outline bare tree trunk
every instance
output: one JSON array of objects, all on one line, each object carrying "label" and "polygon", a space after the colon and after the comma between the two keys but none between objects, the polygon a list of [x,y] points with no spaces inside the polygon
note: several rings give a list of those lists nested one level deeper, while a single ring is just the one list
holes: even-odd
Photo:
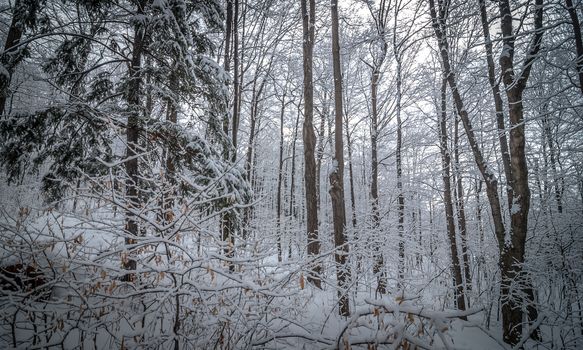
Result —
[{"label": "bare tree trunk", "polygon": [[[378,111],[377,107],[378,99],[377,95],[378,83],[380,72],[376,68],[373,72],[371,80],[371,103],[372,107],[371,124],[371,195],[373,231],[377,232],[380,226],[379,200],[378,191],[378,136],[379,132],[378,123]],[[379,245],[375,243],[375,264],[373,267],[373,272],[377,277],[377,287],[376,292],[381,295],[386,293],[387,280],[386,279],[386,274],[384,270],[384,259]]]},{"label": "bare tree trunk", "polygon": [[352,140],[351,135],[349,131],[349,118],[346,116],[345,121],[346,133],[348,153],[349,177],[350,190],[351,210],[351,218],[353,233],[352,239],[353,243],[353,255],[355,256],[357,265],[356,266],[356,274],[358,274],[360,270],[361,266],[361,262],[360,253],[357,248],[358,248],[359,237],[356,229],[357,227],[356,205],[355,196],[354,182],[352,148]]},{"label": "bare tree trunk", "polygon": [[[139,158],[136,152],[138,147],[139,137],[141,107],[140,103],[141,73],[141,63],[142,55],[145,44],[145,28],[140,24],[134,25],[134,36],[132,46],[132,57],[129,72],[130,81],[128,87],[128,95],[127,99],[129,111],[126,129],[126,139],[127,143],[125,168],[127,177],[125,186],[126,188],[126,198],[127,204],[125,223],[125,229],[130,237],[125,238],[126,249],[128,250],[127,255],[122,261],[122,265],[125,270],[135,270],[137,266],[137,261],[130,256],[131,251],[136,243],[136,239],[131,236],[137,237],[139,233],[136,218],[136,213],[139,209],[138,187],[139,177]],[[134,272],[125,274],[122,280],[130,282],[135,280]],[[137,2],[137,14],[143,13],[143,8],[145,4],[144,0]]]},{"label": "bare tree trunk", "polygon": [[238,27],[239,17],[239,0],[234,0],[233,29],[233,69],[234,67],[233,77],[234,91],[232,119],[232,142],[233,146],[231,158],[232,162],[236,162],[238,141],[239,117],[240,110],[239,103],[240,105],[241,92],[239,76],[239,37],[238,33],[239,29]]},{"label": "bare tree trunk", "polygon": [[549,158],[553,179],[553,184],[555,195],[555,199],[558,213],[563,213],[562,199],[562,195],[563,191],[559,175],[557,169],[558,155],[556,151],[551,122],[548,117],[548,113],[544,113],[542,119],[543,131],[546,142],[549,148]]},{"label": "bare tree trunk", "polygon": [[480,295],[481,291],[481,266],[485,260],[484,255],[482,248],[484,245],[484,232],[482,220],[482,207],[481,198],[480,194],[482,189],[482,180],[478,179],[475,179],[475,183],[476,217],[477,225],[479,236],[479,246],[477,262],[477,270],[476,274],[477,278],[477,294]]},{"label": "bare tree trunk", "polygon": [[326,93],[325,98],[324,106],[322,108],[322,113],[320,113],[320,125],[317,142],[318,144],[316,156],[317,157],[316,166],[316,182],[317,202],[319,206],[321,197],[320,192],[321,168],[325,147],[325,123],[329,116],[329,111],[327,94]]},{"label": "bare tree trunk", "polygon": [[399,243],[398,242],[399,250],[399,266],[398,285],[400,289],[404,289],[403,280],[404,282],[405,262],[404,219],[405,219],[405,199],[403,191],[402,168],[402,125],[401,114],[402,76],[401,78],[402,70],[401,61],[399,55],[397,55],[397,97],[396,106],[397,132],[396,159],[397,192],[398,192],[397,200],[398,206],[398,228],[397,226]]},{"label": "bare tree trunk", "polygon": [[488,79],[494,100],[499,143],[502,157],[504,172],[506,179],[506,186],[507,198],[509,207],[512,205],[511,200],[513,196],[512,185],[512,178],[510,166],[510,155],[508,147],[508,142],[506,134],[504,110],[503,109],[503,102],[500,90],[499,81],[496,77],[495,70],[495,65],[493,55],[493,48],[490,33],[485,0],[479,0],[482,27],[485,45],[488,71]]},{"label": "bare tree trunk", "polygon": [[356,275],[360,274],[361,268],[361,262],[362,258],[359,249],[360,245],[359,236],[357,229],[356,203],[355,196],[354,175],[353,168],[352,145],[352,140],[351,135],[349,131],[349,124],[348,122],[349,118],[345,118],[345,122],[348,153],[349,175],[350,190],[351,210],[351,214],[353,234],[351,238],[353,242],[353,255],[356,260]]},{"label": "bare tree trunk", "polygon": [[[515,77],[514,50],[515,38],[516,34],[513,28],[513,18],[509,0],[500,0],[499,5],[501,30],[503,37],[503,51],[499,58],[503,81],[506,88],[510,123],[510,149],[513,196],[510,209],[511,221],[510,241],[505,243],[501,248],[502,254],[501,265],[502,283],[501,290],[503,296],[510,296],[511,290],[511,283],[522,275],[522,265],[524,261],[525,247],[528,225],[528,215],[530,204],[530,191],[528,181],[528,170],[525,153],[525,129],[523,113],[523,93],[534,62],[537,56],[541,46],[543,31],[543,0],[535,0],[535,6],[534,25],[535,29],[529,51],[526,56],[522,70],[519,75]],[[522,312],[520,302],[509,297],[507,302],[502,304],[504,341],[509,344],[514,345],[520,341],[522,334]],[[528,314],[529,318],[536,317],[536,311],[532,310],[534,301],[530,286],[526,286],[525,290],[530,308]]]},{"label": "bare tree trunk", "polygon": [[[226,0],[226,12],[225,35],[224,61],[223,63],[225,72],[230,72],[231,48],[231,39],[233,31],[233,0]],[[223,249],[225,256],[230,257],[232,256],[232,251],[231,247],[233,243],[231,240],[231,231],[233,227],[232,216],[234,215],[228,211],[221,214],[220,223],[221,237],[227,246]],[[229,131],[229,113],[225,112],[223,120],[223,128],[224,136],[228,139]],[[226,161],[230,159],[230,151],[231,151],[229,143],[225,140],[223,152],[223,157]]]},{"label": "bare tree trunk", "polygon": [[[454,122],[454,163],[455,175],[457,187],[455,191],[456,197],[456,202],[458,225],[460,232],[462,255],[463,266],[465,281],[464,286],[467,291],[471,290],[472,284],[467,243],[467,235],[468,231],[467,229],[464,199],[464,195],[459,156],[459,119]],[[469,308],[469,296],[466,294],[468,306]]]},{"label": "bare tree trunk", "polygon": [[[230,69],[230,57],[231,45],[230,47],[232,32],[233,10],[233,0],[226,0],[226,11],[225,34],[224,63],[223,63],[225,72],[229,73]],[[229,133],[229,124],[228,113],[225,113],[223,121],[223,131],[226,137]],[[226,148],[226,155],[228,159],[228,148]]]},{"label": "bare tree trunk", "polygon": [[448,150],[447,139],[447,130],[446,121],[447,119],[446,100],[447,80],[443,79],[441,87],[441,105],[439,129],[440,131],[440,147],[442,162],[442,177],[444,185],[444,201],[446,216],[448,236],[450,243],[450,251],[452,263],[452,273],[454,281],[454,287],[456,299],[456,305],[459,310],[466,310],[465,303],[463,283],[460,262],[458,255],[456,237],[454,217],[453,207],[452,192],[450,177],[451,156]]},{"label": "bare tree trunk", "polygon": [[[173,221],[173,212],[174,200],[176,195],[174,186],[175,182],[175,174],[176,168],[172,159],[172,155],[168,154],[167,148],[165,151],[166,160],[164,177],[165,177],[164,187],[162,191],[162,222],[164,227]],[[178,97],[178,78],[174,72],[170,74],[169,87],[174,96],[169,97],[167,103],[166,120],[171,123],[176,124],[178,115],[178,101],[174,99]]]},{"label": "bare tree trunk", "polygon": [[286,92],[284,91],[281,102],[280,117],[280,138],[279,153],[278,172],[277,195],[276,209],[277,215],[277,241],[278,257],[278,261],[282,262],[281,227],[281,220],[282,198],[283,163],[284,139],[284,120],[286,101]]},{"label": "bare tree trunk", "polygon": [[351,202],[351,215],[352,227],[355,228],[357,227],[356,208],[355,200],[354,181],[353,173],[352,154],[352,142],[348,128],[349,127],[348,122],[348,118],[346,118],[346,133],[348,153],[349,171],[350,196]]},{"label": "bare tree trunk", "polygon": [[344,169],[343,138],[342,130],[343,126],[342,75],[340,60],[339,28],[337,0],[331,0],[332,34],[332,46],[334,79],[335,121],[335,148],[334,165],[329,177],[331,186],[330,191],[333,213],[335,252],[335,259],[337,266],[337,275],[339,306],[339,313],[343,316],[349,316],[350,312],[349,303],[346,288],[350,280],[350,273],[347,262],[349,250],[345,235],[346,218],[345,209],[343,177]]},{"label": "bare tree trunk", "polygon": [[[295,201],[295,184],[296,176],[295,178],[296,164],[296,146],[298,135],[299,123],[301,111],[299,104],[295,123],[293,137],[291,147],[292,154],[291,155],[291,164],[290,179],[291,177],[290,185],[289,208],[289,216],[297,220],[297,207]],[[288,256],[290,259],[292,254],[291,249],[291,240],[288,249]],[[317,266],[320,267],[319,263]]]},{"label": "bare tree trunk", "polygon": [[[308,243],[307,248],[308,254],[311,259],[317,258],[320,253],[320,242],[318,236],[318,202],[315,177],[316,175],[316,167],[314,155],[315,149],[315,137],[313,125],[313,49],[315,33],[315,0],[301,0],[301,7],[303,30],[303,62],[304,84],[303,90],[304,98],[304,117],[303,130],[304,152],[304,177],[306,201],[307,219],[307,229]],[[311,272],[308,277],[308,281],[318,288],[322,288],[320,279],[321,267],[320,263],[314,262],[311,265]]]},{"label": "bare tree trunk", "polygon": [[[378,90],[381,69],[386,57],[388,49],[388,44],[386,40],[386,28],[390,3],[387,5],[386,1],[382,0],[377,11],[373,7],[371,2],[369,5],[369,10],[374,20],[376,28],[376,33],[381,44],[381,49],[378,57],[373,58],[371,81],[371,184],[372,227],[375,235],[379,235],[380,220],[378,188],[378,139],[379,131]],[[381,295],[386,294],[387,282],[386,273],[384,269],[384,258],[380,249],[380,244],[375,244],[374,249],[374,256],[375,263],[373,267],[373,272],[377,277],[377,286],[376,293]],[[383,237],[375,237],[382,241]]]},{"label": "bare tree trunk", "polygon": [[577,10],[572,1],[573,0],[565,0],[567,9],[571,18],[571,22],[573,29],[574,38],[576,46],[576,54],[577,56],[576,61],[576,65],[578,74],[579,82],[579,87],[583,95],[583,43],[580,24],[576,10]]}]

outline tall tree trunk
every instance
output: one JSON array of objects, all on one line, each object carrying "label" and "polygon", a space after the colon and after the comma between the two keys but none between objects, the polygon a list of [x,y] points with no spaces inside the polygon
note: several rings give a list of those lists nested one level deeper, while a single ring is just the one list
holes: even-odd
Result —
[{"label": "tall tree trunk", "polygon": [[440,133],[440,147],[442,162],[442,177],[444,185],[444,201],[447,225],[448,236],[450,245],[450,251],[452,263],[452,273],[454,281],[454,287],[456,299],[456,305],[458,309],[465,310],[465,302],[462,275],[459,257],[458,256],[453,207],[452,192],[450,177],[451,156],[448,150],[447,131],[447,127],[446,123],[447,117],[447,111],[446,107],[447,103],[446,97],[447,83],[444,78],[441,85],[441,106],[439,127]]},{"label": "tall tree trunk", "polygon": [[[124,238],[127,251],[127,256],[122,259],[122,265],[124,269],[132,271],[136,269],[137,265],[136,260],[131,257],[131,252],[137,241],[133,237],[137,237],[139,233],[136,214],[139,210],[139,196],[138,192],[139,174],[139,157],[136,152],[139,145],[140,116],[142,112],[140,101],[140,94],[142,74],[141,71],[141,61],[145,43],[145,33],[146,29],[140,24],[134,25],[134,36],[132,46],[132,57],[129,72],[130,81],[128,85],[127,99],[129,111],[126,129],[126,157],[125,168],[127,177],[125,186],[126,188],[126,209],[125,228],[129,237]],[[137,13],[142,15],[146,1],[142,0],[137,2]],[[130,282],[135,281],[135,274],[132,272],[124,275],[123,280]]]},{"label": "tall tree trunk", "polygon": [[398,197],[397,195],[398,211],[398,227],[397,227],[399,243],[398,244],[399,264],[398,268],[399,272],[398,277],[398,285],[400,289],[404,289],[403,280],[404,282],[405,262],[405,245],[404,230],[405,208],[405,199],[403,191],[402,168],[402,125],[401,114],[402,82],[402,72],[401,59],[397,53],[397,98],[396,105],[397,133],[396,156],[396,167],[397,187]]},{"label": "tall tree trunk", "polygon": [[[378,185],[378,137],[379,133],[378,91],[378,87],[380,75],[380,68],[378,65],[373,68],[371,79],[371,166],[371,196],[373,232],[377,235],[379,234],[380,220],[379,204]],[[377,285],[376,292],[381,295],[387,293],[386,289],[387,285],[386,273],[384,269],[384,258],[380,249],[380,244],[375,244],[374,249],[375,259],[375,263],[373,267],[373,272],[377,277]],[[383,52],[386,52],[387,45],[385,43]],[[379,239],[382,241],[382,237],[376,237]]]},{"label": "tall tree trunk", "polygon": [[578,17],[576,8],[571,0],[565,0],[566,5],[571,21],[573,29],[573,33],[576,46],[576,56],[577,54],[576,62],[576,66],[578,74],[579,82],[579,87],[583,95],[583,43],[580,23]]},{"label": "tall tree trunk", "polygon": [[[464,286],[467,291],[471,290],[472,284],[468,252],[467,235],[468,231],[467,229],[464,199],[464,195],[460,164],[459,155],[459,118],[454,123],[454,164],[456,183],[456,190],[454,191],[456,195],[456,202],[458,225],[460,233],[462,254],[463,268],[465,280]],[[466,294],[468,298],[468,307],[469,305],[469,296]]]},{"label": "tall tree trunk", "polygon": [[357,265],[356,267],[357,275],[360,270],[360,253],[357,248],[358,247],[359,237],[357,231],[357,226],[356,205],[355,194],[354,177],[353,168],[352,145],[352,140],[351,135],[349,131],[349,118],[345,118],[345,122],[348,153],[349,177],[350,190],[351,210],[351,220],[353,232],[352,240],[353,242],[353,255],[355,256]]},{"label": "tall tree trunk", "polygon": [[[236,215],[231,211],[225,211],[221,216],[220,223],[221,237],[225,245],[223,252],[227,258],[232,258],[234,251],[234,241],[232,233],[235,227]],[[233,34],[233,0],[227,0],[226,11],[225,39],[224,68],[226,72],[230,72],[231,48],[231,41]],[[223,152],[223,157],[227,162],[231,159],[232,144],[226,140],[225,140]],[[230,126],[229,125],[229,113],[226,111],[223,121],[223,129],[224,135],[228,140]],[[230,270],[234,271],[234,265],[229,263]],[[237,99],[236,94],[234,96],[234,100]],[[236,81],[236,74],[234,79]]]},{"label": "tall tree trunk", "polygon": [[279,151],[278,172],[277,195],[276,203],[277,223],[276,221],[277,229],[277,241],[278,257],[278,261],[282,262],[281,227],[282,196],[283,163],[284,141],[284,121],[286,102],[286,94],[284,91],[281,102],[280,117],[280,140]]},{"label": "tall tree trunk", "polygon": [[241,87],[239,78],[239,71],[240,67],[239,62],[239,30],[238,26],[239,18],[239,0],[234,0],[233,29],[233,66],[234,70],[233,75],[234,97],[233,100],[232,123],[232,142],[233,146],[231,158],[232,162],[236,162],[237,157],[238,137],[239,121],[241,94]]},{"label": "tall tree trunk", "polygon": [[[320,242],[318,236],[318,202],[315,177],[316,175],[316,167],[314,155],[315,149],[315,137],[313,125],[313,52],[315,33],[315,0],[301,0],[301,7],[303,31],[303,65],[304,83],[303,87],[304,105],[303,139],[304,143],[304,177],[307,215],[307,233],[308,241],[307,250],[308,254],[311,259],[316,259],[320,253]],[[308,276],[308,281],[318,288],[321,288],[321,278],[320,280],[321,266],[319,262],[312,262],[310,268],[311,272]]]},{"label": "tall tree trunk", "polygon": [[320,204],[321,195],[320,194],[321,168],[325,147],[325,123],[329,116],[329,110],[327,94],[326,95],[324,105],[322,108],[322,113],[320,113],[320,125],[317,142],[318,144],[316,156],[317,157],[316,166],[316,182],[317,202],[319,206]]},{"label": "tall tree trunk", "polygon": [[342,74],[340,60],[339,27],[337,0],[331,0],[332,34],[332,42],[334,85],[335,117],[335,143],[334,147],[335,151],[333,168],[329,176],[331,185],[330,192],[332,203],[335,249],[335,259],[337,267],[337,275],[339,306],[339,313],[343,316],[350,316],[349,302],[346,289],[350,279],[350,273],[347,262],[349,249],[345,234],[346,221],[343,178],[344,168],[343,139],[343,117],[342,84]]},{"label": "tall tree trunk", "polygon": [[352,141],[348,128],[349,130],[348,118],[345,118],[345,122],[347,143],[348,158],[349,172],[350,196],[351,204],[351,220],[353,229],[356,229],[357,225],[356,208],[355,198],[354,181],[353,171],[352,156]]},{"label": "tall tree trunk", "polygon": [[[296,176],[295,178],[296,164],[296,146],[298,135],[299,123],[301,111],[298,104],[298,109],[295,123],[293,137],[291,147],[291,164],[290,177],[291,179],[290,184],[289,207],[289,214],[290,218],[297,219],[297,206],[295,202],[295,184]],[[291,237],[288,248],[288,256],[290,259],[292,254],[291,247]],[[314,267],[320,268],[320,264],[318,262]],[[321,286],[315,284],[315,281],[314,285],[320,288]],[[315,275],[314,279],[315,278],[320,275]],[[308,280],[310,281],[310,276],[308,276]],[[316,281],[320,281],[318,278]]]},{"label": "tall tree trunk", "polygon": [[548,113],[545,112],[542,118],[543,131],[549,150],[549,158],[553,180],[554,194],[557,207],[557,210],[559,214],[563,212],[562,197],[563,190],[562,187],[560,177],[557,170],[558,155],[556,151],[551,122],[549,119]]},{"label": "tall tree trunk", "polygon": [[[172,159],[172,155],[168,154],[168,150],[166,149],[166,154],[165,175],[164,173],[165,181],[162,196],[162,210],[163,226],[168,225],[173,219],[173,212],[174,200],[176,195],[175,190],[175,174],[176,168]],[[169,87],[174,95],[168,98],[166,120],[171,123],[175,124],[177,123],[178,109],[178,102],[176,99],[178,96],[178,78],[174,70],[170,76],[169,83]]]},{"label": "tall tree trunk", "polygon": [[[530,191],[528,181],[528,170],[525,152],[525,129],[523,111],[523,93],[534,62],[537,56],[541,46],[543,31],[543,0],[535,0],[534,29],[534,35],[522,69],[519,75],[515,77],[514,50],[516,33],[513,28],[513,18],[509,1],[501,0],[499,4],[500,18],[500,24],[503,37],[503,50],[499,58],[502,77],[506,90],[510,123],[510,149],[513,196],[510,209],[511,217],[511,227],[509,238],[501,248],[502,253],[501,266],[502,283],[501,290],[503,296],[510,296],[512,282],[521,277],[524,258],[528,224],[528,216],[530,204]],[[522,313],[520,301],[510,298],[502,305],[504,340],[508,344],[515,345],[520,341],[522,334]],[[523,291],[526,292],[530,309],[528,313],[529,318],[536,317],[536,311],[533,311],[534,305],[532,286],[525,286]]]},{"label": "tall tree trunk", "polygon": [[[229,73],[230,69],[230,58],[232,30],[233,12],[233,0],[226,0],[226,11],[225,34],[225,42],[223,64],[225,72]],[[223,131],[226,137],[229,133],[229,122],[228,113],[225,112],[223,122]],[[226,147],[225,153],[226,152],[228,152],[228,148]],[[228,159],[228,153],[226,155]]]},{"label": "tall tree trunk", "polygon": [[[371,15],[374,20],[377,38],[381,46],[377,57],[373,57],[371,80],[371,182],[370,189],[371,193],[372,219],[372,228],[375,235],[375,240],[384,241],[384,238],[380,236],[380,222],[378,184],[378,150],[379,122],[378,87],[380,80],[381,69],[386,57],[388,49],[388,44],[386,38],[386,28],[390,3],[387,4],[385,0],[382,0],[376,10],[371,2],[367,4]],[[384,269],[384,258],[380,247],[380,243],[374,243],[374,261],[373,272],[377,278],[377,284],[376,293],[381,295],[386,294],[387,282],[386,273]]]}]

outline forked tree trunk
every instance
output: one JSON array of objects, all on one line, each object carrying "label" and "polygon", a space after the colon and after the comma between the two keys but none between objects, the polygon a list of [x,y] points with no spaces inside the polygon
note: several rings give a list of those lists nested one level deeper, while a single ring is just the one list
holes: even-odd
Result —
[{"label": "forked tree trunk", "polygon": [[[499,5],[501,30],[503,37],[503,50],[499,58],[502,77],[506,90],[510,123],[510,164],[512,180],[513,196],[510,209],[511,221],[510,240],[501,247],[501,273],[502,281],[501,290],[503,296],[510,296],[513,281],[522,277],[522,266],[524,262],[525,248],[528,226],[528,216],[530,204],[530,190],[528,182],[528,169],[525,152],[525,129],[523,112],[523,93],[533,65],[541,46],[543,31],[543,0],[535,0],[534,27],[534,34],[521,71],[518,76],[515,75],[514,50],[516,34],[513,28],[513,18],[509,0],[500,0]],[[518,343],[522,336],[522,314],[521,302],[509,297],[507,302],[502,304],[504,341],[509,344],[514,345]],[[531,321],[535,321],[537,314],[534,304],[533,286],[529,283],[521,288],[526,293],[528,306],[528,316]],[[539,338],[538,329],[533,335]]]},{"label": "forked tree trunk", "polygon": [[332,22],[332,47],[334,79],[335,123],[335,141],[334,148],[335,152],[333,168],[329,176],[331,185],[330,192],[332,203],[334,233],[335,253],[335,259],[337,271],[337,277],[339,304],[339,313],[343,316],[350,316],[349,302],[347,294],[347,285],[350,281],[350,271],[347,264],[349,252],[349,248],[345,233],[346,220],[343,179],[344,171],[343,134],[342,130],[343,126],[342,75],[340,60],[339,27],[337,0],[332,0],[330,5]]},{"label": "forked tree trunk", "polygon": [[[505,342],[513,345],[519,342],[522,332],[522,311],[518,301],[511,298],[511,283],[517,278],[521,277],[527,227],[527,218],[530,201],[530,192],[528,188],[526,161],[524,153],[524,134],[522,94],[533,63],[538,53],[542,36],[542,0],[536,0],[535,31],[532,43],[519,78],[515,81],[513,59],[515,34],[512,28],[512,16],[508,0],[500,0],[499,5],[504,47],[500,59],[500,64],[506,89],[511,126],[510,139],[510,166],[513,195],[510,208],[511,216],[511,231],[507,238],[503,222],[499,197],[497,191],[497,181],[492,171],[487,165],[478,144],[470,121],[457,87],[456,79],[450,65],[448,44],[445,32],[445,24],[446,10],[443,3],[439,2],[439,17],[436,10],[435,0],[430,0],[430,9],[434,31],[439,45],[444,74],[450,86],[458,114],[463,123],[477,167],[484,179],[500,253],[500,263],[502,279],[501,296],[505,301],[502,306],[504,337]],[[529,318],[537,316],[530,299]],[[529,300],[534,293],[529,293],[530,286],[524,286],[523,290]]]},{"label": "forked tree trunk", "polygon": [[506,180],[506,189],[508,204],[509,208],[512,205],[511,200],[513,196],[512,185],[512,178],[510,166],[510,155],[509,151],[505,125],[505,119],[502,96],[500,90],[499,81],[496,76],[496,69],[493,56],[493,47],[490,35],[488,18],[485,0],[479,0],[482,27],[486,52],[486,56],[488,71],[488,79],[494,101],[499,144],[501,153],[504,172]]},{"label": "forked tree trunk", "polygon": [[[315,150],[315,137],[313,123],[313,51],[315,32],[315,0],[301,0],[301,7],[303,31],[303,62],[304,84],[303,88],[304,102],[304,117],[303,130],[304,152],[304,177],[307,215],[307,235],[308,239],[307,250],[308,254],[311,259],[316,259],[320,253],[320,242],[318,236],[318,202],[315,177],[316,175],[316,167],[314,154]],[[318,288],[321,288],[321,278],[320,280],[321,267],[320,263],[314,261],[310,265],[310,273],[308,276],[308,281]]]}]

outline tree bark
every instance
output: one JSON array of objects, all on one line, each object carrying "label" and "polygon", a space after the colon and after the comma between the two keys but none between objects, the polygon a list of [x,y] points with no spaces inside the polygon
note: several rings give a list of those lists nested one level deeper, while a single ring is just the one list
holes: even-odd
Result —
[{"label": "tree bark", "polygon": [[[303,31],[303,64],[304,84],[303,88],[304,102],[304,116],[303,131],[304,153],[304,177],[307,215],[307,235],[308,239],[307,250],[308,254],[311,259],[316,259],[320,253],[320,242],[318,236],[318,202],[315,177],[316,175],[316,167],[314,155],[315,149],[315,137],[313,125],[313,52],[315,33],[315,0],[301,0],[301,7]],[[308,276],[308,281],[318,288],[321,288],[321,278],[320,280],[321,267],[320,263],[314,261],[310,265],[310,273]]]},{"label": "tree bark", "polygon": [[[379,200],[378,189],[378,145],[379,123],[378,98],[378,88],[380,77],[380,70],[385,59],[388,46],[383,37],[383,44],[380,58],[374,64],[371,79],[371,171],[371,194],[372,216],[373,231],[378,235],[381,233],[378,230],[380,226]],[[374,250],[375,258],[375,263],[373,267],[373,272],[377,277],[377,284],[376,293],[381,295],[386,294],[387,280],[386,273],[384,269],[384,258],[380,249],[380,244],[375,244]],[[384,30],[381,29],[381,35]],[[381,236],[377,238],[382,240]]]},{"label": "tree bark", "polygon": [[456,305],[459,310],[466,310],[465,303],[462,275],[459,257],[458,256],[453,207],[450,169],[451,163],[451,157],[448,150],[447,137],[447,127],[446,122],[447,118],[446,99],[447,82],[444,78],[441,85],[441,106],[439,127],[440,133],[440,147],[442,162],[442,177],[444,185],[444,201],[447,225],[448,236],[450,245],[450,252],[452,263],[452,273],[454,281],[454,287],[456,299]]},{"label": "tree bark", "polygon": [[352,140],[350,135],[349,128],[348,118],[345,118],[346,135],[347,143],[348,158],[349,172],[350,198],[351,202],[351,220],[353,229],[356,229],[357,225],[356,208],[355,198],[354,181],[353,173],[352,154]]},{"label": "tree bark", "polygon": [[326,125],[325,123],[329,116],[328,96],[325,92],[325,99],[324,104],[322,108],[322,112],[320,114],[320,124],[317,143],[318,145],[316,155],[317,160],[316,163],[316,182],[317,202],[319,206],[321,197],[320,193],[321,167],[324,154],[325,146],[325,129]]},{"label": "tree bark", "polygon": [[344,170],[343,137],[343,117],[342,84],[342,74],[340,60],[339,27],[337,0],[331,0],[332,36],[332,46],[334,81],[335,121],[335,146],[334,165],[329,177],[331,186],[330,191],[332,203],[334,233],[335,253],[335,259],[337,267],[337,275],[339,306],[339,313],[343,316],[350,316],[349,302],[346,289],[350,279],[350,271],[347,264],[349,249],[345,234],[346,221],[343,178]]},{"label": "tree bark", "polygon": [[237,154],[239,121],[241,94],[241,90],[239,76],[239,37],[238,33],[239,29],[238,27],[239,15],[239,0],[234,0],[233,29],[233,79],[234,91],[232,119],[232,142],[233,146],[231,158],[232,162],[236,162]]},{"label": "tree bark", "polygon": [[284,120],[286,101],[286,92],[284,91],[281,102],[280,117],[280,140],[279,151],[278,172],[277,195],[276,209],[277,215],[277,241],[278,257],[278,261],[282,262],[281,227],[282,196],[283,163],[284,139]]},{"label": "tree bark", "polygon": [[499,143],[501,152],[504,172],[506,180],[506,190],[509,209],[512,204],[513,192],[511,168],[510,167],[510,155],[509,151],[505,125],[505,119],[502,96],[500,90],[499,82],[496,77],[495,70],[496,69],[493,56],[493,47],[490,34],[485,0],[479,0],[482,27],[485,45],[488,71],[488,79],[494,100]]},{"label": "tree bark", "polygon": [[[145,43],[145,28],[140,24],[134,25],[134,36],[132,46],[132,57],[129,72],[128,71],[130,81],[128,85],[127,99],[129,111],[126,129],[126,155],[125,168],[127,177],[125,185],[127,206],[126,210],[125,227],[129,237],[124,238],[128,256],[122,259],[122,267],[126,270],[134,271],[137,266],[137,261],[131,257],[131,252],[137,241],[133,237],[137,237],[139,233],[136,217],[136,213],[139,209],[139,196],[138,192],[139,172],[139,157],[137,153],[139,138],[141,106],[140,103],[140,94],[142,74],[141,73],[141,61]],[[145,0],[137,1],[137,13],[142,15],[145,4]],[[124,275],[123,280],[129,282],[135,281],[135,274],[132,272]]]},{"label": "tree bark", "polygon": [[[293,137],[291,147],[291,164],[290,177],[291,179],[290,184],[289,207],[289,214],[290,218],[297,219],[297,206],[295,202],[295,184],[296,176],[295,178],[296,164],[296,146],[298,135],[299,123],[301,111],[298,104],[298,109],[295,123]],[[291,240],[288,249],[288,257],[291,258]],[[315,263],[318,268],[321,267],[319,263]],[[310,281],[310,276],[308,276],[308,280]],[[314,285],[318,287],[320,285]],[[317,271],[320,272],[320,270]]]},{"label": "tree bark", "polygon": [[[225,33],[225,37],[224,60],[223,64],[225,72],[229,73],[230,69],[230,54],[231,46],[230,46],[232,34],[233,8],[233,0],[226,0],[226,12]],[[225,113],[225,116],[223,120],[223,131],[226,137],[229,133],[229,122],[228,113]],[[228,159],[228,152],[227,157]]]},{"label": "tree bark", "polygon": [[[239,66],[238,47],[238,18],[239,0],[227,0],[227,4],[226,29],[224,65],[226,71],[228,72],[230,67],[230,38],[233,37],[233,65],[234,69],[233,80],[234,88],[233,97],[232,116],[231,145],[225,144],[223,155],[226,160],[236,161],[237,135],[236,129],[238,128],[239,96],[240,93],[238,75]],[[233,210],[229,210],[221,214],[221,221],[220,226],[222,239],[225,244],[223,251],[228,260],[234,256],[234,251],[235,239],[234,235],[237,224],[237,213]],[[227,116],[223,121],[223,130],[227,138],[229,134],[229,121]],[[235,267],[232,262],[228,262],[229,270],[234,271]]]},{"label": "tree bark", "polygon": [[[402,71],[401,60],[398,53],[396,56],[397,66],[397,97],[396,106],[397,132],[396,155],[396,167],[397,187],[398,197],[397,195],[398,211],[398,225],[397,229],[399,242],[398,241],[399,266],[398,285],[400,289],[404,289],[403,280],[404,282],[405,262],[404,219],[405,219],[405,199],[403,191],[402,168],[402,122],[401,117],[402,79],[401,75]],[[395,44],[395,52],[396,50],[396,42]]]},{"label": "tree bark", "polygon": [[[380,222],[378,184],[378,139],[379,131],[378,90],[378,85],[380,81],[380,75],[382,66],[386,58],[388,48],[388,44],[386,38],[386,27],[390,2],[387,4],[385,0],[381,0],[377,11],[373,8],[372,3],[368,3],[368,7],[375,24],[376,33],[378,36],[378,40],[381,45],[379,55],[373,58],[371,78],[371,137],[371,186],[370,184],[372,215],[372,228],[375,235],[375,239],[383,240],[379,233]],[[377,284],[376,293],[381,295],[386,294],[387,282],[386,273],[384,269],[384,258],[380,249],[381,244],[375,244],[374,249],[374,261],[373,272],[377,278]]]},{"label": "tree bark", "polygon": [[[467,242],[467,232],[468,234],[466,219],[464,200],[464,194],[459,156],[459,120],[454,121],[454,164],[456,183],[456,202],[458,225],[460,233],[463,265],[464,277],[465,277],[464,286],[467,291],[471,290],[472,282],[470,271],[470,267]],[[468,308],[469,306],[469,297],[468,299]]]},{"label": "tree bark", "polygon": [[[512,179],[513,195],[510,209],[511,219],[511,228],[508,241],[501,247],[502,254],[501,265],[502,283],[501,290],[503,296],[510,296],[512,282],[522,274],[528,225],[528,215],[530,204],[530,190],[528,182],[528,170],[525,152],[525,129],[523,111],[523,93],[534,62],[540,50],[543,33],[543,0],[535,0],[534,27],[534,32],[531,45],[524,62],[522,70],[518,76],[515,75],[514,50],[516,33],[513,28],[513,18],[509,0],[500,0],[499,5],[501,30],[503,37],[503,49],[499,59],[502,77],[506,90],[511,131],[509,147],[511,160],[510,164]],[[509,297],[507,301],[502,305],[504,340],[507,344],[515,345],[520,341],[522,334],[522,312],[520,302]],[[529,292],[531,286],[524,286],[524,290],[527,294],[530,309],[528,313],[529,318],[536,317],[536,311],[532,310],[534,293]]]},{"label": "tree bark", "polygon": [[562,198],[563,191],[562,180],[562,176],[559,176],[557,168],[558,158],[557,160],[558,154],[556,150],[551,122],[549,119],[548,113],[544,113],[542,118],[542,122],[544,137],[548,146],[549,150],[549,158],[553,179],[554,194],[558,212],[560,215],[563,211]]}]

